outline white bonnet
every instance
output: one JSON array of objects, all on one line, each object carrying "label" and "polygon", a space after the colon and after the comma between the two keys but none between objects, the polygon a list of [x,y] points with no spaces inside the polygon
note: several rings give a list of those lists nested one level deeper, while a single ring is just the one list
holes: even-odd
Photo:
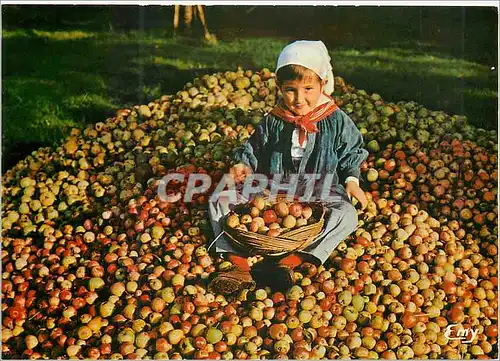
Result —
[{"label": "white bonnet", "polygon": [[296,65],[300,65],[313,71],[323,80],[327,80],[324,90],[325,93],[329,95],[334,91],[334,80],[331,63],[330,64],[331,59],[325,44],[321,41],[308,41],[300,40],[287,45],[281,52],[278,58],[276,71],[284,66],[293,64]]}]

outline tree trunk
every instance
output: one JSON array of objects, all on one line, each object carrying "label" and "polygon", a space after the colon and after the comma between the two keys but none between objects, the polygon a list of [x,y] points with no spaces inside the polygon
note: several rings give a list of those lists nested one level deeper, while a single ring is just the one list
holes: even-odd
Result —
[{"label": "tree trunk", "polygon": [[187,35],[191,35],[192,31],[193,11],[193,5],[187,5],[182,7],[184,7],[184,31]]}]

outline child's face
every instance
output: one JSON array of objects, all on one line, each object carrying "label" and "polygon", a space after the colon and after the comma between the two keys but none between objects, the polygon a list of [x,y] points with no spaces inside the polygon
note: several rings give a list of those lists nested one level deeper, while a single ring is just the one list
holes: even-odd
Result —
[{"label": "child's face", "polygon": [[323,91],[323,82],[316,76],[309,76],[299,80],[289,80],[282,83],[280,87],[285,105],[294,113],[297,115],[305,115],[314,109],[317,105]]}]

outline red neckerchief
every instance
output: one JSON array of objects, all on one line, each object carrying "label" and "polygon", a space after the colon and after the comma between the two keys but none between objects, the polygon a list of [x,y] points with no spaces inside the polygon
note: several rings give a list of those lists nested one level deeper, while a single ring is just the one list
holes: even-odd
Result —
[{"label": "red neckerchief", "polygon": [[306,138],[306,133],[317,133],[318,129],[315,123],[336,111],[338,107],[330,96],[330,101],[322,104],[318,106],[310,112],[302,116],[296,115],[280,104],[277,104],[271,111],[272,114],[287,122],[295,124],[299,131],[299,142],[301,146]]}]

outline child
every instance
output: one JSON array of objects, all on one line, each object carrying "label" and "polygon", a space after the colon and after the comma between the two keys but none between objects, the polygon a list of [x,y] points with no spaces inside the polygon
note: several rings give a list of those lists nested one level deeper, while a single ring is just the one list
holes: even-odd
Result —
[{"label": "child", "polygon": [[[337,106],[329,95],[334,91],[334,79],[327,49],[322,41],[296,41],[283,49],[278,58],[276,74],[281,96],[276,107],[264,117],[254,133],[242,147],[235,149],[234,158],[239,163],[230,168],[235,180],[239,184],[252,172],[269,175],[312,174],[330,175],[333,180],[331,191],[334,195],[328,201],[324,230],[313,243],[300,252],[290,254],[269,266],[268,261],[251,273],[263,274],[272,279],[271,286],[276,289],[286,289],[293,284],[293,269],[306,261],[322,265],[337,245],[356,229],[357,223],[357,213],[349,199],[354,196],[364,208],[368,202],[359,185],[360,166],[369,153],[364,149],[362,136],[351,119]],[[229,271],[216,274],[208,288],[215,292],[231,293],[240,289],[254,287],[254,283],[247,260],[228,240],[221,236],[216,243],[216,251],[226,253],[233,266]],[[229,203],[221,197],[218,203],[210,204],[210,215],[214,231],[217,236],[222,231],[218,222],[229,210]],[[314,195],[319,196],[316,188]]]}]

